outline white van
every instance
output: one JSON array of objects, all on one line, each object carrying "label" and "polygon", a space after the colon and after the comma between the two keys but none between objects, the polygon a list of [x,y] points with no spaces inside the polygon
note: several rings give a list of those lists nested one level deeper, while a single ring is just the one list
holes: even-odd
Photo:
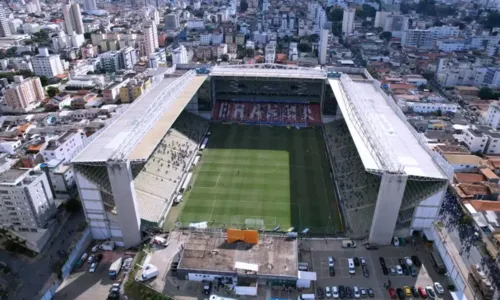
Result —
[{"label": "white van", "polygon": [[303,294],[298,296],[298,300],[313,299],[315,299],[315,294]]},{"label": "white van", "polygon": [[331,298],[332,296],[331,292],[330,287],[326,286],[325,289],[326,298]]},{"label": "white van", "polygon": [[351,274],[355,274],[355,267],[354,260],[351,258],[349,258],[348,261],[349,273]]}]

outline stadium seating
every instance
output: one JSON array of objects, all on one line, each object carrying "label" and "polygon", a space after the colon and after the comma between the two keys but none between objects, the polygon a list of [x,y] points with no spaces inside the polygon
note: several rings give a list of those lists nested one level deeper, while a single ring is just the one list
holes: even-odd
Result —
[{"label": "stadium seating", "polygon": [[184,175],[190,168],[190,161],[197,152],[198,146],[203,137],[208,125],[208,121],[202,118],[187,112],[183,112],[176,121],[161,141],[149,159],[134,180],[136,189],[142,192],[153,195],[166,200],[170,198]]},{"label": "stadium seating", "polygon": [[317,125],[321,124],[321,113],[319,104],[285,103],[271,103],[249,102],[218,101],[216,105],[212,116],[214,120],[229,121],[251,123],[257,123],[283,125]]},{"label": "stadium seating", "polygon": [[365,238],[369,233],[379,189],[380,179],[375,175],[366,172],[347,127],[344,121],[335,121],[325,125],[325,132],[326,144],[329,149],[334,170],[336,183],[341,198],[340,200],[343,210],[346,215],[346,221],[352,237],[359,238]]}]

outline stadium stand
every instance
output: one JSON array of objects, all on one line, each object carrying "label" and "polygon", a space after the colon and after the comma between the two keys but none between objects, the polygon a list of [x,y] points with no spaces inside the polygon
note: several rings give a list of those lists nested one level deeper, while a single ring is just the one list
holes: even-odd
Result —
[{"label": "stadium stand", "polygon": [[375,175],[366,172],[347,127],[344,121],[335,121],[324,125],[325,133],[326,143],[330,153],[334,171],[337,186],[340,196],[340,201],[343,208],[347,223],[352,237],[359,238],[363,238],[368,235],[372,220],[379,189],[380,179]]},{"label": "stadium stand", "polygon": [[[191,166],[191,162],[198,149],[198,147],[208,126],[208,121],[200,117],[184,111],[175,122],[159,144],[149,159],[140,170],[134,180],[137,195],[141,203],[146,203],[149,205],[141,205],[140,209],[155,209],[161,213],[178,186],[184,175],[188,171]],[[145,215],[151,215],[151,212],[145,212]]]},{"label": "stadium stand", "polygon": [[267,124],[300,126],[317,125],[321,125],[321,113],[319,104],[285,103],[264,103],[242,102],[218,101],[213,112],[213,120],[230,121],[248,123],[258,123]]}]

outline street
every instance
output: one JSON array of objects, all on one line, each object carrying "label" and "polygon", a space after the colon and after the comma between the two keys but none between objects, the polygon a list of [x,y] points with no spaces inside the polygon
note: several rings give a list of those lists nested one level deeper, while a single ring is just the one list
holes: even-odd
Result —
[{"label": "street", "polygon": [[[18,291],[16,295],[13,299],[35,299],[48,280],[50,280],[52,273],[52,265],[59,259],[58,250],[67,251],[73,241],[73,238],[78,236],[73,234],[85,221],[83,211],[70,216],[66,223],[60,225],[60,233],[52,238],[43,253],[32,259],[17,256],[4,250],[0,250],[0,260],[8,263],[16,277],[22,282],[22,286]],[[14,294],[13,290],[10,294]]]}]

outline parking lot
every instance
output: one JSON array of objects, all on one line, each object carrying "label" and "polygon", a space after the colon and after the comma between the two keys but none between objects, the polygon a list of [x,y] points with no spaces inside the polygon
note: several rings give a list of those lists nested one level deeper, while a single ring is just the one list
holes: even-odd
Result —
[{"label": "parking lot", "polygon": [[[89,264],[86,260],[81,267],[74,269],[72,273],[62,284],[57,291],[54,299],[76,299],[87,300],[106,299],[113,283],[121,281],[125,275],[125,271],[121,270],[116,280],[111,280],[109,276],[109,268],[112,263],[120,257],[132,257],[135,253],[124,253],[123,251],[115,249],[114,251],[99,251],[95,254],[101,253],[103,256],[94,273],[89,272]],[[90,254],[90,247],[86,253]]]},{"label": "parking lot", "polygon": [[[313,241],[301,241],[301,262],[306,262],[311,266],[312,270],[317,273],[317,278],[316,287],[337,286],[341,285],[368,289],[372,288],[375,294],[375,299],[389,299],[389,295],[385,285],[388,285],[390,280],[391,287],[395,289],[406,286],[425,287],[432,284],[437,281],[441,283],[445,289],[445,294],[437,299],[452,299],[447,289],[449,283],[447,277],[436,273],[429,260],[429,251],[421,244],[417,247],[410,246],[400,247],[396,247],[390,246],[382,247],[377,250],[367,250],[362,246],[352,249],[342,249],[340,240],[315,240]],[[398,275],[394,276],[388,275],[384,275],[379,261],[379,257],[383,257],[388,268],[399,264],[398,260],[407,256],[417,255],[422,263],[421,267],[417,269],[417,277]],[[356,267],[356,274],[349,274],[348,265],[348,258],[364,257],[367,263],[369,274],[368,278],[364,277],[361,267]],[[331,277],[329,273],[328,256],[333,256],[335,260],[335,276]],[[405,299],[412,299],[410,296]]]}]

